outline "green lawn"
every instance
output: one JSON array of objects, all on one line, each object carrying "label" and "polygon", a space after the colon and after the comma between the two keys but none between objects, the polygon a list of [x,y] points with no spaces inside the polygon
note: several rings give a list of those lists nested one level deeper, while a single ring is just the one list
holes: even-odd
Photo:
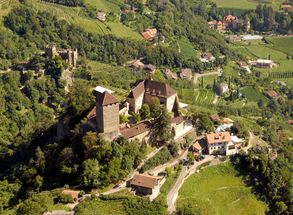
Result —
[{"label": "green lawn", "polygon": [[182,39],[178,41],[178,43],[180,47],[181,53],[187,58],[191,58],[196,56],[196,51],[193,45],[186,39]]},{"label": "green lawn", "polygon": [[240,89],[240,92],[245,95],[245,97],[248,101],[249,102],[256,102],[256,104],[259,100],[263,100],[264,103],[268,103],[269,101],[269,99],[262,94],[259,90],[255,89],[252,87],[244,87]]},{"label": "green lawn", "polygon": [[228,9],[237,9],[242,10],[255,9],[256,7],[259,3],[266,4],[273,6],[275,9],[279,9],[280,4],[284,1],[280,0],[275,0],[277,1],[269,0],[211,0],[216,3],[218,7]]},{"label": "green lawn", "polygon": [[293,37],[278,37],[274,38],[268,38],[267,40],[272,44],[274,49],[282,51],[282,52],[287,54],[293,56]]},{"label": "green lawn", "polygon": [[276,61],[277,60],[286,60],[287,55],[286,54],[282,52],[271,48],[264,45],[251,45],[246,47],[251,54],[257,56],[258,58],[267,59],[270,54],[271,59]]},{"label": "green lawn", "polygon": [[95,198],[95,199],[88,201],[84,201],[81,206],[78,207],[78,211],[77,215],[107,215],[111,214],[120,215],[124,215],[128,214],[125,211],[124,205],[124,201],[122,200],[111,200],[107,201],[99,199],[100,198]]},{"label": "green lawn", "polygon": [[214,214],[223,215],[264,215],[267,208],[267,205],[263,202],[257,199],[257,197],[252,193],[251,188],[246,186],[243,182],[237,171],[228,163],[216,166],[208,167],[204,169],[198,174],[191,175],[183,185],[179,192],[179,197],[176,204],[179,210],[184,206],[189,207],[195,214],[208,215]]},{"label": "green lawn", "polygon": [[96,8],[97,10],[101,10],[107,12],[112,12],[119,13],[120,9],[120,7],[123,3],[123,0],[85,0],[85,3],[90,5]]}]

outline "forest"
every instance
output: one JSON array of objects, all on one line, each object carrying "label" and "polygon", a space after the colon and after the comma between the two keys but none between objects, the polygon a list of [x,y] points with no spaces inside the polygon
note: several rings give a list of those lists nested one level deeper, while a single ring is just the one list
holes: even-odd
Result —
[{"label": "forest", "polygon": [[[49,13],[36,10],[27,3],[12,9],[4,19],[5,30],[0,34],[0,69],[5,71],[0,77],[0,194],[0,213],[25,215],[43,213],[55,201],[61,201],[60,196],[53,191],[48,193],[44,190],[50,190],[60,187],[80,184],[84,190],[104,187],[118,183],[130,173],[144,158],[148,148],[144,142],[131,141],[121,138],[111,141],[93,132],[84,133],[85,116],[95,103],[92,89],[97,83],[119,88],[128,92],[131,83],[137,79],[147,78],[146,74],[119,67],[131,60],[143,57],[146,63],[152,63],[159,67],[181,68],[188,67],[197,72],[207,69],[197,58],[187,58],[178,50],[177,39],[186,38],[201,52],[211,52],[218,58],[214,66],[227,64],[227,60],[219,60],[223,54],[229,59],[237,59],[242,57],[229,48],[222,36],[208,27],[206,23],[207,19],[219,19],[223,12],[214,5],[209,8],[205,7],[204,1],[193,2],[186,0],[161,1],[149,0],[149,7],[157,13],[151,18],[151,25],[166,37],[166,43],[155,46],[149,43],[126,38],[119,38],[113,35],[100,35],[89,33],[78,27]],[[253,114],[264,119],[257,121],[258,125],[264,127],[263,136],[272,146],[278,149],[281,155],[274,164],[263,156],[261,151],[235,158],[235,166],[240,166],[248,174],[247,179],[257,178],[253,184],[264,199],[270,203],[272,209],[276,208],[281,213],[292,210],[290,203],[290,172],[292,168],[290,162],[291,152],[282,130],[285,126],[280,119],[272,123],[268,120],[274,116],[292,115],[289,102],[286,100],[279,103],[272,101],[267,104],[259,102],[258,107],[245,107],[235,108],[228,105],[219,105],[216,109],[222,116],[233,115],[241,117]],[[40,54],[48,44],[53,44],[62,49],[77,48],[80,56],[80,66],[74,73],[75,80],[69,93],[65,93],[63,80],[59,79],[66,65],[60,59],[48,60]],[[284,16],[265,7],[261,6],[246,15],[252,17],[253,28],[260,31],[276,31],[287,34],[292,28],[292,15]],[[169,160],[176,156],[175,144],[171,143],[162,150],[158,156],[146,163],[142,170],[144,171]],[[199,131],[211,131],[213,126],[208,114],[196,114],[192,116]],[[103,62],[109,64],[121,71],[91,73],[87,60]],[[235,78],[232,82],[240,86],[252,85],[270,81],[257,76]],[[161,138],[160,132],[162,124],[169,124],[165,113],[156,118],[156,139]],[[32,71],[24,72],[17,71],[5,72],[22,62],[26,61]],[[175,88],[193,88],[192,83],[185,81],[167,81]],[[51,2],[71,6],[83,6],[84,2],[80,0],[74,1],[47,0]],[[247,137],[248,129],[240,122],[234,130]],[[279,90],[290,99],[293,91],[286,86]],[[130,211],[135,210],[137,205],[135,200],[126,200]],[[41,78],[37,78],[41,69],[45,69],[45,75]],[[63,130],[61,137],[56,134],[60,126]],[[160,205],[155,205],[155,209],[163,210]],[[136,23],[144,27],[146,23]],[[279,23],[271,25],[270,21]],[[229,78],[222,76],[226,82]],[[151,207],[147,202],[145,208]],[[255,156],[262,157],[258,161]],[[270,186],[271,181],[276,187]],[[267,193],[262,192],[263,187]]]}]

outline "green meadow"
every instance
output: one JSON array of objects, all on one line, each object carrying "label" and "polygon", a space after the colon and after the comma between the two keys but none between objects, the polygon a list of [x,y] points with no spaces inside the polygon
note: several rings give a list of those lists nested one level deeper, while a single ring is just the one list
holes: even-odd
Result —
[{"label": "green meadow", "polygon": [[176,204],[177,205],[177,209],[188,208],[195,214],[208,215],[214,214],[223,215],[264,215],[267,208],[266,204],[258,199],[252,192],[251,187],[247,187],[244,183],[241,176],[239,176],[237,171],[232,166],[230,163],[226,163],[215,166],[205,168],[200,171],[200,173],[191,175],[185,182],[179,192],[179,197]]},{"label": "green meadow", "polygon": [[293,36],[291,37],[278,37],[268,38],[267,40],[270,42],[274,49],[278,50],[289,55],[293,56]]},{"label": "green meadow", "polygon": [[234,10],[232,9],[240,10],[244,10],[255,9],[258,4],[266,4],[271,6],[275,9],[279,9],[280,4],[284,1],[280,0],[275,0],[277,1],[271,0],[212,0],[213,2],[217,4],[218,7],[226,9],[229,9]]},{"label": "green meadow", "polygon": [[178,42],[180,49],[181,53],[187,58],[191,58],[196,56],[196,51],[193,45],[186,39],[182,39],[178,41]]}]

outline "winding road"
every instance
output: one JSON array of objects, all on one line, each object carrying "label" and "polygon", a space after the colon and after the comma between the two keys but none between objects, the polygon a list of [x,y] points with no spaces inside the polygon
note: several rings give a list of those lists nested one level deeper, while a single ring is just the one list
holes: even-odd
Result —
[{"label": "winding road", "polygon": [[189,167],[184,166],[176,182],[170,191],[167,196],[167,201],[169,215],[176,211],[176,209],[175,204],[178,197],[178,192],[181,187],[186,179],[193,173],[194,173],[198,166],[209,161],[212,161],[214,158],[214,156],[206,155],[206,157],[205,159],[198,162],[195,162],[195,164]]},{"label": "winding road", "polygon": [[[144,165],[146,161],[150,159],[158,153],[163,147],[163,146],[161,147],[156,149],[147,155],[146,157],[132,173],[127,179],[126,178],[122,184],[121,182],[121,186],[117,187],[103,193],[101,194],[106,195],[107,195],[115,193],[119,191],[125,187],[126,186],[126,182],[133,178],[134,175],[138,173],[139,173],[139,169]],[[97,195],[99,195],[98,193]]]}]

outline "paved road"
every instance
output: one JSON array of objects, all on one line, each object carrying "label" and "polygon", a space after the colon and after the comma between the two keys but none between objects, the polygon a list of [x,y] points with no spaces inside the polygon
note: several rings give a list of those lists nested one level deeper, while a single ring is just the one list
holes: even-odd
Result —
[{"label": "paved road", "polygon": [[172,167],[179,163],[180,160],[184,158],[186,158],[187,154],[188,154],[188,150],[184,150],[176,159],[159,166],[158,166],[151,170],[147,171],[147,173],[154,175],[158,175],[158,173],[165,171],[166,168],[168,167]]},{"label": "paved road", "polygon": [[196,83],[198,79],[198,78],[206,76],[215,75],[219,75],[219,71],[214,71],[216,72],[202,73],[204,74],[195,73],[194,80],[194,84],[196,84]]},{"label": "paved road", "polygon": [[209,156],[207,155],[205,159],[201,161],[197,162],[193,165],[188,168],[185,165],[183,168],[176,182],[170,191],[167,196],[167,201],[169,215],[176,211],[176,209],[175,204],[178,196],[178,192],[181,187],[186,179],[194,172],[199,165],[212,160],[214,159],[214,156]]}]

